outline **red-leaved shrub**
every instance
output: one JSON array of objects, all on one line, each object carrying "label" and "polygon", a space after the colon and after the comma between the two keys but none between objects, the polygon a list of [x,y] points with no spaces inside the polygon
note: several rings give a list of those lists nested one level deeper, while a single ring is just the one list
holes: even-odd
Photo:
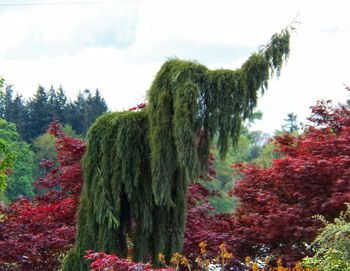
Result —
[{"label": "red-leaved shrub", "polygon": [[69,137],[64,135],[56,120],[49,126],[49,133],[57,137],[56,145],[59,159],[59,166],[52,169],[53,163],[49,161],[42,161],[41,166],[49,168],[48,172],[43,178],[39,178],[35,184],[38,188],[49,189],[49,192],[42,196],[38,196],[32,201],[22,198],[13,203],[7,208],[1,208],[0,214],[3,218],[0,221],[0,270],[42,271],[53,270],[58,270],[60,262],[66,251],[72,247],[75,236],[75,215],[82,185],[82,172],[80,161],[85,149],[85,144],[82,140]]}]

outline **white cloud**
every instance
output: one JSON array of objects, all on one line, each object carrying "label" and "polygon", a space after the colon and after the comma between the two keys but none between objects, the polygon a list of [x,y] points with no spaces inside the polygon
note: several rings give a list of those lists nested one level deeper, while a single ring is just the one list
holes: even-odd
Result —
[{"label": "white cloud", "polygon": [[288,112],[295,112],[301,120],[307,116],[309,106],[314,104],[317,99],[332,99],[336,101],[344,101],[348,96],[342,84],[350,84],[348,68],[350,41],[350,21],[348,17],[347,1],[321,1],[235,0],[176,0],[143,0],[138,3],[105,5],[69,5],[24,7],[20,9],[9,8],[0,14],[0,31],[3,36],[0,46],[0,74],[13,84],[15,89],[29,97],[40,83],[47,87],[62,85],[72,98],[79,90],[99,88],[112,110],[124,109],[141,101],[161,64],[169,57],[195,59],[211,68],[238,68],[250,53],[269,40],[271,35],[285,26],[299,13],[302,24],[298,26],[297,34],[293,35],[290,59],[279,80],[272,80],[269,89],[259,102],[259,107],[264,113],[263,119],[254,127],[271,133],[280,126]]},{"label": "white cloud", "polygon": [[168,39],[182,38],[191,39],[198,42],[217,42],[256,45],[256,40],[264,41],[263,39],[269,37],[273,33],[279,30],[285,25],[296,15],[295,9],[288,8],[289,5],[283,4],[284,9],[281,13],[281,1],[234,1],[230,0],[204,1],[195,0],[191,1],[151,1],[143,1],[140,7],[140,22],[137,33],[140,40],[150,42],[157,42],[161,40]]},{"label": "white cloud", "polygon": [[98,47],[106,47],[113,46],[118,48],[130,45],[134,40],[134,34],[138,16],[135,8],[127,6],[116,6],[100,5],[95,6],[87,5],[58,5],[56,6],[34,6],[34,7],[16,10],[17,7],[0,14],[0,30],[4,38],[0,44],[0,55],[2,58],[23,60],[30,59],[39,59],[44,55],[56,56],[61,55],[74,54],[85,48]]},{"label": "white cloud", "polygon": [[297,114],[300,121],[305,122],[305,118],[310,115],[310,111],[309,107],[316,104],[317,100],[323,99],[327,100],[329,99],[335,102],[344,102],[349,97],[348,92],[344,90],[344,84],[350,84],[350,78],[348,72],[348,61],[350,58],[350,31],[324,31],[324,26],[344,28],[346,24],[338,24],[338,22],[343,21],[341,14],[345,15],[341,10],[333,20],[328,19],[328,24],[323,23],[319,18],[326,14],[326,9],[323,9],[318,16],[311,17],[307,12],[303,17],[307,18],[299,28],[297,34],[293,36],[290,60],[282,72],[281,80],[273,80],[267,93],[260,101],[259,107],[264,113],[264,118],[253,127],[257,129],[262,129],[271,133],[281,125],[289,112],[293,112]]},{"label": "white cloud", "polygon": [[[130,64],[126,62],[122,51],[111,47],[109,48],[101,48],[85,49],[75,56],[55,57],[47,57],[37,61],[19,62],[21,61],[7,61],[5,66],[7,82],[15,83],[14,90],[23,94],[29,98],[40,84],[49,89],[51,83],[55,88],[62,84],[69,97],[73,99],[79,90],[83,90],[87,88],[91,90],[99,88],[106,99],[111,109],[115,110],[123,108],[126,109],[143,100],[146,89],[144,86],[148,86],[152,77],[160,67],[147,64]],[[20,77],[20,82],[16,79]]]}]

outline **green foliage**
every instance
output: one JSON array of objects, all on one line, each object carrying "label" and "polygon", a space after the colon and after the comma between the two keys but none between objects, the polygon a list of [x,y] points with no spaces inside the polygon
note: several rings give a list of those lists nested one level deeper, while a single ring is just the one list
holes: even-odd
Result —
[{"label": "green foliage", "polygon": [[[56,138],[52,135],[46,132],[33,140],[32,148],[34,152],[33,167],[34,172],[33,172],[35,179],[44,175],[47,171],[47,169],[43,168],[39,165],[42,160],[49,160],[53,161],[55,165],[58,165],[58,158],[56,148]],[[81,138],[81,136],[77,135],[71,125],[65,124],[62,129],[65,135],[75,138]]]},{"label": "green foliage", "polygon": [[44,87],[40,86],[39,87],[34,95],[30,100],[28,104],[29,109],[30,113],[30,123],[31,121],[30,130],[30,139],[32,139],[44,133],[45,133],[49,123],[53,120],[51,113],[51,109],[48,102],[49,96]]},{"label": "green foliage", "polygon": [[73,129],[72,125],[68,124],[64,124],[62,128],[62,130],[64,133],[66,135],[70,137],[82,139],[83,139],[85,138],[81,135],[77,134],[75,130]]},{"label": "green foliage", "polygon": [[[7,171],[13,168],[13,162],[15,158],[15,153],[9,150],[8,145],[7,147],[6,141],[1,138],[0,139],[0,193],[1,193],[0,197],[0,201],[6,201],[7,199],[6,195],[3,194],[4,189],[5,191],[6,185],[7,175]],[[1,118],[3,116],[4,112],[4,94],[2,89],[4,81],[0,76],[0,108],[1,112],[0,119],[0,123],[1,125],[3,121],[4,122]]]},{"label": "green foliage", "polygon": [[312,257],[306,257],[303,261],[305,267],[316,268],[321,271],[350,271],[350,204],[346,204],[346,211],[342,212],[339,217],[334,220],[334,222],[328,222],[321,216],[318,217],[325,223],[325,226],[314,241],[313,245],[316,249],[316,254]]},{"label": "green foliage", "polygon": [[57,162],[57,155],[55,152],[55,137],[47,132],[43,134],[34,139],[33,144],[33,148],[35,152],[35,162],[39,162],[44,159],[51,160]]},{"label": "green foliage", "polygon": [[13,169],[11,173],[8,177],[6,192],[6,196],[11,200],[15,200],[20,195],[31,197],[34,195],[33,192],[32,184],[34,180],[33,177],[32,167],[33,163],[33,153],[30,149],[30,146],[26,143],[20,140],[19,134],[17,132],[15,124],[7,122],[7,121],[0,119],[0,138],[5,144],[7,146],[8,152],[11,158]]},{"label": "green foliage", "polygon": [[[11,202],[10,201],[6,195],[6,193],[4,192],[0,192],[0,202],[2,202],[5,206],[9,206],[7,205]],[[1,219],[1,215],[0,217]]]},{"label": "green foliage", "polygon": [[223,190],[224,191],[217,191],[218,194],[209,198],[209,203],[215,208],[215,212],[218,213],[229,213],[233,212],[238,203],[238,201],[236,198],[229,196],[227,191]]},{"label": "green foliage", "polygon": [[12,85],[7,85],[3,91],[2,87],[5,81],[0,78],[1,82],[0,97],[0,117],[9,122],[15,123],[18,131],[22,139],[31,143],[37,137],[45,132],[49,123],[56,119],[63,124],[70,124],[77,133],[84,136],[87,130],[91,125],[101,114],[105,113],[108,109],[105,101],[97,89],[93,94],[87,88],[82,94],[80,91],[75,101],[68,101],[64,91],[61,85],[57,90],[52,87],[47,91],[43,86],[39,86],[34,95],[27,101],[20,95],[13,95]]},{"label": "green foliage", "polygon": [[4,98],[4,94],[3,90],[4,80],[1,76],[0,79],[0,118],[4,118],[5,105]]},{"label": "green foliage", "polygon": [[67,115],[66,109],[67,105],[67,98],[63,89],[61,85],[57,90],[55,90],[52,85],[48,92],[48,102],[50,109],[52,117],[54,117],[58,119],[61,123],[66,123]]},{"label": "green foliage", "polygon": [[[238,173],[232,174],[233,172],[232,164],[243,163],[254,163],[266,168],[272,166],[272,158],[276,158],[276,153],[272,152],[275,147],[273,140],[272,142],[267,141],[267,135],[259,131],[249,131],[246,125],[244,126],[241,132],[238,143],[234,147],[230,145],[225,160],[221,159],[217,149],[212,146],[212,152],[215,158],[213,164],[216,174],[216,176],[209,181],[202,181],[201,183],[203,186],[211,191],[215,192],[213,196],[209,197],[210,202],[217,212],[233,212],[238,200],[226,193],[233,187],[234,180],[242,176]],[[214,140],[214,146],[215,144],[215,138]]]},{"label": "green foliage", "polygon": [[[7,173],[7,171],[12,169],[16,154],[8,149],[8,147],[6,143],[3,139],[0,139],[0,192],[4,191],[6,187]],[[0,121],[2,121],[1,118]]]},{"label": "green foliage", "polygon": [[148,93],[148,105],[146,109],[138,112],[107,113],[98,119],[89,130],[87,151],[84,158],[84,173],[85,181],[78,216],[78,226],[75,246],[65,260],[64,270],[86,270],[86,265],[81,258],[86,250],[102,251],[124,257],[127,255],[127,234],[131,237],[134,245],[134,261],[145,261],[151,256],[154,264],[158,265],[158,254],[163,253],[168,262],[172,254],[182,250],[185,222],[187,183],[195,179],[199,173],[207,170],[209,149],[214,135],[218,138],[218,150],[223,159],[229,148],[229,138],[235,146],[238,140],[242,121],[251,115],[257,103],[257,94],[260,89],[265,90],[270,76],[275,71],[279,74],[283,62],[289,55],[289,31],[285,30],[278,34],[274,35],[270,43],[258,53],[253,54],[238,70],[210,70],[199,63],[174,59],[165,62],[156,76]]},{"label": "green foliage", "polygon": [[254,161],[254,163],[264,168],[268,168],[272,166],[272,159],[275,159],[281,156],[273,150],[276,148],[275,143],[274,141],[270,141],[266,143],[265,143],[262,148],[260,152],[260,154]]},{"label": "green foliage", "polygon": [[15,123],[18,132],[23,140],[28,137],[30,129],[30,121],[28,108],[26,107],[24,99],[20,95],[16,95],[12,101],[11,102],[9,106],[12,110],[8,110],[8,115],[6,115],[6,120],[10,122]]},{"label": "green foliage", "polygon": [[99,116],[108,111],[106,103],[104,99],[97,88],[94,94],[90,92],[87,88],[84,92],[79,92],[77,96],[75,101],[68,103],[64,109],[66,110],[65,114],[64,123],[70,123],[76,132],[81,135],[85,135],[88,129],[94,122]]},{"label": "green foliage", "polygon": [[297,115],[292,112],[287,114],[287,118],[284,119],[284,124],[282,124],[282,131],[277,130],[274,134],[289,133],[296,135],[298,134],[300,128],[297,120]]},{"label": "green foliage", "polygon": [[33,187],[32,185],[34,181],[33,172],[33,158],[34,154],[30,148],[28,144],[22,141],[18,141],[15,147],[16,153],[17,151],[17,156],[14,162],[14,168],[13,172],[9,177],[8,185],[6,191],[8,198],[12,201],[16,200],[18,196],[25,196],[30,198],[34,196]]},{"label": "green foliage", "polygon": [[29,128],[29,113],[22,96],[17,94],[13,97],[12,85],[6,85],[4,92],[1,88],[5,85],[5,81],[1,78],[0,87],[0,118],[2,118],[9,122],[15,123],[17,128],[18,133],[20,134],[22,139],[28,138]]}]

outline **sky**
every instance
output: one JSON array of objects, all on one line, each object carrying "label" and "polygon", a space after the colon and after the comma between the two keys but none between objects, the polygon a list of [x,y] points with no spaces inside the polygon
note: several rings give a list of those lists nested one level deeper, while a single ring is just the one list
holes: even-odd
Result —
[{"label": "sky", "polygon": [[281,76],[270,81],[268,90],[260,97],[257,110],[263,111],[263,119],[256,122],[252,129],[272,134],[276,129],[280,129],[288,113],[294,112],[302,123],[310,114],[310,106],[320,99],[332,100],[336,103],[345,101],[349,94],[343,85],[350,85],[349,61],[350,57],[350,21],[347,1],[279,0],[112,0],[0,0],[0,76],[4,78],[8,84],[13,84],[14,91],[28,98],[35,92],[39,85],[49,88],[52,84],[57,89],[61,84],[68,97],[74,99],[79,90],[89,89],[93,91],[98,88],[112,111],[125,110],[145,100],[145,95],[162,63],[170,58],[176,57],[181,59],[194,60],[211,68],[237,69],[250,55],[258,50],[260,46],[268,42],[272,34],[280,31],[298,15],[297,31],[292,35],[290,58],[282,70]]}]

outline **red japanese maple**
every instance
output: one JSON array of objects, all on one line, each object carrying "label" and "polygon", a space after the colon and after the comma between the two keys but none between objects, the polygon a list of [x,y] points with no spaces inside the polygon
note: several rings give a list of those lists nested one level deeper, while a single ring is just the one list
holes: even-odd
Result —
[{"label": "red japanese maple", "polygon": [[287,263],[291,263],[313,252],[308,246],[315,237],[320,226],[320,222],[312,217],[316,214],[322,214],[328,219],[334,219],[343,207],[345,202],[350,202],[350,116],[349,105],[332,106],[329,101],[321,102],[312,108],[311,124],[305,128],[305,133],[297,137],[287,134],[276,137],[277,151],[284,154],[283,158],[275,159],[271,168],[264,169],[253,164],[245,165],[233,165],[245,175],[241,180],[237,181],[231,194],[239,198],[240,205],[234,214],[212,214],[212,208],[205,199],[210,192],[197,185],[189,187],[187,222],[185,237],[184,253],[194,259],[199,255],[198,244],[203,241],[207,243],[207,251],[208,257],[215,255],[217,248],[221,243],[225,243],[238,259],[242,259],[246,256],[257,256],[262,258],[267,255],[281,258]]},{"label": "red japanese maple", "polygon": [[92,271],[103,271],[107,270],[112,271],[176,271],[172,267],[158,268],[154,268],[148,263],[137,263],[125,258],[120,258],[115,255],[109,255],[103,252],[99,252],[87,251],[85,258],[93,261],[90,265]]},{"label": "red japanese maple", "polygon": [[251,255],[263,256],[271,254],[290,262],[300,259],[311,252],[305,244],[309,244],[314,238],[320,225],[319,221],[312,216],[320,213],[328,219],[332,219],[336,217],[344,206],[344,202],[350,202],[350,114],[349,105],[333,106],[328,102],[319,102],[312,110],[311,123],[302,135],[296,137],[286,134],[275,138],[278,145],[277,151],[283,153],[284,157],[273,161],[273,166],[267,169],[263,169],[251,164],[247,166],[240,165],[239,170],[245,174],[244,178],[236,183],[232,193],[240,199],[240,205],[236,212],[233,228],[232,245],[240,256]]},{"label": "red japanese maple", "polygon": [[35,270],[39,271],[54,270],[58,270],[61,260],[64,254],[73,244],[75,235],[75,215],[81,189],[82,185],[82,172],[80,164],[80,160],[84,152],[85,146],[83,140],[65,136],[56,120],[49,126],[49,133],[57,137],[56,145],[59,159],[59,168],[52,168],[53,164],[51,161],[42,161],[41,166],[49,168],[49,170],[45,177],[39,179],[35,184],[39,188],[45,188],[51,191],[42,196],[37,196],[33,201],[23,198],[12,204],[6,209],[2,207],[1,213],[4,217],[0,222],[0,270],[19,270],[24,271]]}]

